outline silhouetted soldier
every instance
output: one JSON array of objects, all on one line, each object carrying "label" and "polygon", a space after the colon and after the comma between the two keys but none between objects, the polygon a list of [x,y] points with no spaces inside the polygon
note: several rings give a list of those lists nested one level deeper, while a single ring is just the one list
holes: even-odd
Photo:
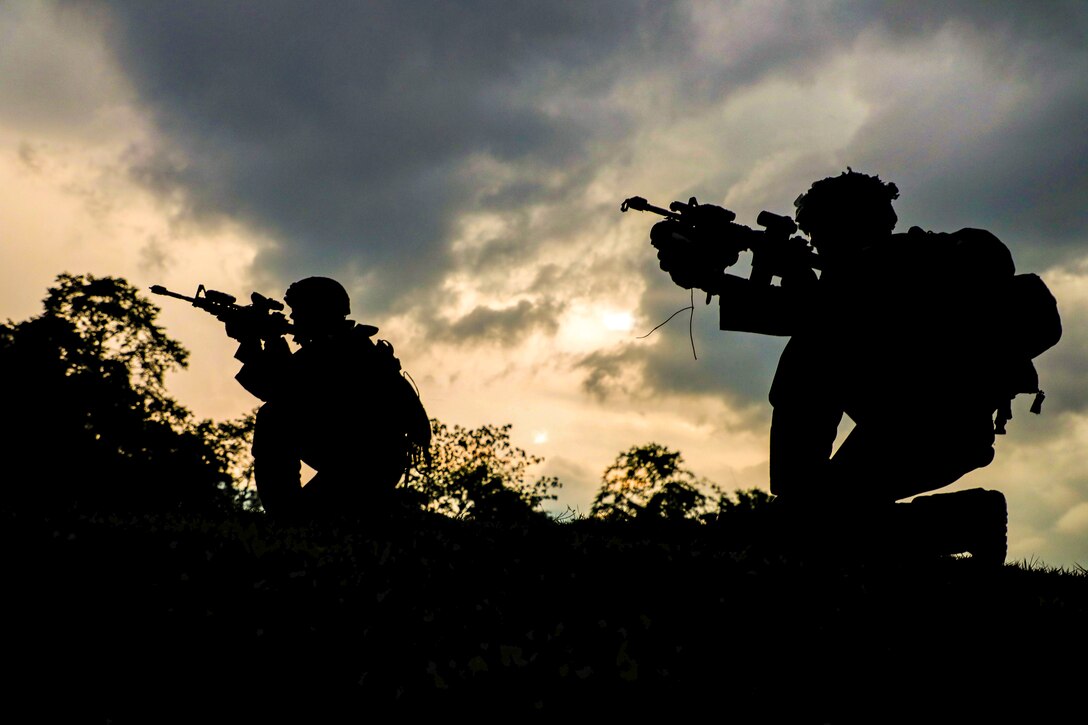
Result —
[{"label": "silhouetted soldier", "polygon": [[[387,512],[395,503],[394,488],[416,455],[426,454],[430,438],[430,423],[413,387],[400,371],[400,364],[388,342],[372,339],[378,328],[349,320],[350,302],[345,288],[330,278],[310,277],[291,284],[285,294],[298,350],[292,353],[284,337],[265,339],[240,322],[226,324],[228,334],[241,342],[235,356],[244,364],[235,378],[248,391],[265,402],[258,411],[253,446],[256,486],[263,506],[270,514],[283,518],[328,518],[332,516],[360,516]],[[301,486],[301,461],[317,472],[305,486]]]},{"label": "silhouetted soldier", "polygon": [[[988,465],[994,458],[995,411],[1001,433],[1012,396],[1039,389],[1030,354],[1007,356],[1010,339],[1003,328],[1015,313],[1002,295],[1016,272],[1007,246],[987,231],[966,228],[952,234],[927,233],[916,227],[904,234],[892,234],[897,218],[891,203],[899,194],[896,185],[850,170],[817,182],[795,202],[797,226],[808,235],[820,261],[820,276],[802,262],[781,273],[781,285],[760,284],[706,265],[691,245],[658,243],[660,264],[681,287],[696,287],[720,296],[721,329],[789,336],[771,386],[770,487],[778,502],[815,520],[830,513],[874,519],[881,510],[900,521],[907,509],[890,506],[896,501],[947,486],[969,472]],[[1005,561],[1007,511],[1000,491],[974,490],[916,498],[909,516],[948,540],[930,543],[953,552],[968,551],[982,560]],[[832,456],[837,430],[845,414],[856,425]]]}]

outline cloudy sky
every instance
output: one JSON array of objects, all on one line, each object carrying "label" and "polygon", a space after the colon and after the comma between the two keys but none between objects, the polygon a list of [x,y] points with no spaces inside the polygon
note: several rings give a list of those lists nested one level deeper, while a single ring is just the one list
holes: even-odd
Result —
[{"label": "cloudy sky", "polygon": [[[513,439],[565,483],[558,506],[586,513],[604,470],[622,450],[651,441],[679,451],[690,469],[728,489],[767,487],[768,387],[784,340],[717,331],[717,308],[696,300],[691,347],[686,314],[644,336],[690,300],[660,269],[646,235],[656,216],[618,211],[622,199],[639,194],[661,205],[692,196],[733,209],[750,226],[761,209],[791,214],[793,199],[814,181],[853,167],[899,185],[899,229],[986,227],[1010,245],[1020,270],[1040,273],[1058,297],[1066,336],[1036,361],[1048,399],[1040,417],[1020,398],[994,463],[953,486],[1000,488],[1010,503],[1010,559],[1067,567],[1088,564],[1088,389],[1082,384],[1088,299],[1088,5],[1082,2],[668,1],[519,2],[514,0],[443,2],[30,2],[0,3],[0,319],[21,320],[38,313],[46,288],[60,272],[121,276],[140,288],[159,283],[191,295],[199,284],[245,296],[252,289],[277,298],[295,278],[332,275],[350,288],[354,319],[377,325],[418,384],[429,413],[450,425],[512,424]],[[170,391],[201,418],[232,419],[257,405],[234,381],[233,346],[213,319],[175,300],[160,298],[166,330],[193,352],[190,368],[170,380]],[[924,429],[903,450],[927,445]]]}]

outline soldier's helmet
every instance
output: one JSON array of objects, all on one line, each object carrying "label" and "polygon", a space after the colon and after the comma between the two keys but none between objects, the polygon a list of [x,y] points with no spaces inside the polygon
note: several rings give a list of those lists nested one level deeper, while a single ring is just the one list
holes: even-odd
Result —
[{"label": "soldier's helmet", "polygon": [[846,171],[836,177],[829,177],[813,183],[809,190],[798,197],[794,203],[796,224],[808,235],[832,233],[846,229],[863,230],[885,233],[890,233],[898,221],[891,202],[899,196],[898,189],[894,183],[881,181],[878,177],[855,172],[848,167]]},{"label": "soldier's helmet", "polygon": [[338,282],[330,278],[322,277],[309,277],[290,284],[283,297],[295,315],[313,319],[343,318],[350,314],[350,298],[345,288]]}]

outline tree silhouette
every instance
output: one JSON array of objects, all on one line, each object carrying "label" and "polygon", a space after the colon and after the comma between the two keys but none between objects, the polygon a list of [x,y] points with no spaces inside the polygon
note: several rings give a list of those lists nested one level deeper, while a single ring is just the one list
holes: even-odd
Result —
[{"label": "tree silhouette", "polygon": [[622,452],[606,470],[590,511],[591,516],[609,520],[662,519],[671,521],[698,520],[709,513],[712,500],[704,490],[718,491],[710,482],[697,479],[693,473],[684,467],[681,454],[655,443],[648,443]]},{"label": "tree silhouette", "polygon": [[232,486],[231,495],[235,506],[244,510],[264,510],[256,491],[253,459],[251,449],[255,428],[256,408],[253,411],[236,419],[225,421],[204,420],[197,424],[197,432],[214,453],[215,457],[226,463],[226,470],[230,477]]},{"label": "tree silhouette", "polygon": [[16,394],[12,396],[8,419],[15,424],[3,438],[8,460],[18,477],[11,499],[34,505],[84,504],[101,510],[228,506],[233,498],[231,438],[238,432],[207,421],[199,422],[165,392],[165,373],[187,366],[188,352],[155,323],[159,310],[123,278],[60,274],[43,301],[44,313],[22,322],[0,324],[0,376]]},{"label": "tree silhouette", "polygon": [[402,484],[417,496],[425,509],[451,517],[491,521],[518,520],[545,516],[540,506],[546,501],[557,499],[556,491],[562,484],[554,477],[528,478],[530,467],[544,461],[511,444],[510,437],[511,425],[485,425],[472,430],[455,424],[452,428],[432,418],[432,440],[430,457],[411,470]]},{"label": "tree silhouette", "polygon": [[772,495],[763,489],[755,488],[737,490],[731,494],[722,494],[718,500],[718,515],[747,515],[753,512],[757,513],[765,511],[774,499]]}]

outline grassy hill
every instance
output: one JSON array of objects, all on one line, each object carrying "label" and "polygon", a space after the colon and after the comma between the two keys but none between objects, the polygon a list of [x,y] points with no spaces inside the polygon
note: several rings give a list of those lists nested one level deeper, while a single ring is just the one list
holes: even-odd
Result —
[{"label": "grassy hill", "polygon": [[760,524],[739,516],[715,526],[638,527],[582,520],[495,525],[432,518],[318,527],[279,527],[260,514],[204,516],[94,515],[84,512],[35,514],[4,512],[8,671],[6,705],[31,707],[29,721],[136,723],[183,722],[363,722],[395,715],[496,720],[595,718],[738,722],[977,722],[1027,706],[1039,723],[1074,706],[1088,640],[1088,575],[1009,563],[999,568],[978,567],[969,559],[877,555],[849,537],[808,541],[787,550],[760,534]]}]

